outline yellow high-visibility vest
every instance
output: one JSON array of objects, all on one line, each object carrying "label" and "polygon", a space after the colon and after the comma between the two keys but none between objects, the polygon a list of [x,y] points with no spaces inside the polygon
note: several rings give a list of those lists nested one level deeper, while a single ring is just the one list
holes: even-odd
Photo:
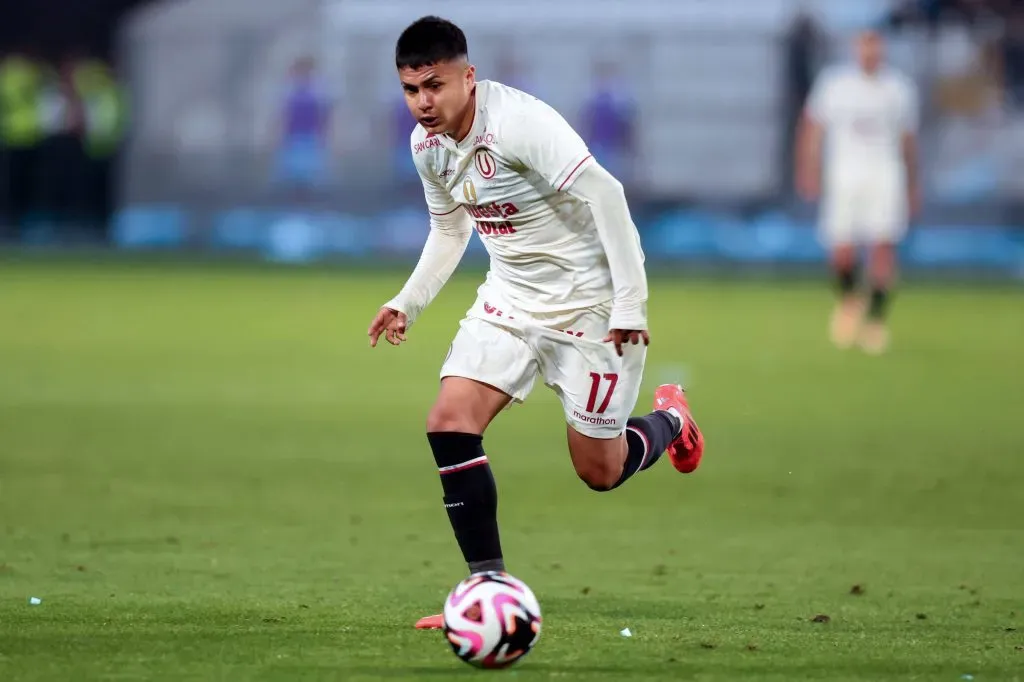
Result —
[{"label": "yellow high-visibility vest", "polygon": [[31,61],[22,57],[13,56],[0,61],[0,145],[16,148],[29,147],[39,142],[42,136],[42,128],[39,109],[40,82],[41,76],[39,68]]}]

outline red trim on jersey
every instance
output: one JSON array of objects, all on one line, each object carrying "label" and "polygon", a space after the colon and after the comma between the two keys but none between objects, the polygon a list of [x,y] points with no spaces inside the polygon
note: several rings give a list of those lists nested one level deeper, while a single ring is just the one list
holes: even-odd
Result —
[{"label": "red trim on jersey", "polygon": [[589,154],[581,160],[573,169],[563,182],[558,188],[557,191],[561,191],[569,182],[573,177],[578,170],[582,167],[585,162],[592,158],[592,154]]},{"label": "red trim on jersey", "polygon": [[457,207],[449,211],[443,213],[439,213],[431,211],[428,210],[431,215],[439,216],[443,216],[448,215],[458,210],[462,206],[455,206]]}]

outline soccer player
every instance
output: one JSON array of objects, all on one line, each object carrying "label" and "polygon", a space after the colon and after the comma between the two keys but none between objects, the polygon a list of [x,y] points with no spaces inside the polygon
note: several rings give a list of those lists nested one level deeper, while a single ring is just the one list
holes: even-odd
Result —
[{"label": "soccer player", "polygon": [[[423,185],[431,227],[418,263],[400,293],[382,307],[368,329],[371,347],[381,338],[396,346],[406,341],[408,330],[455,270],[474,230],[490,254],[490,270],[451,345],[440,372],[440,389],[426,423],[427,438],[440,474],[445,506],[458,544],[471,573],[505,569],[497,522],[497,489],[482,443],[485,429],[501,410],[526,398],[539,376],[560,397],[567,425],[568,450],[577,475],[594,491],[610,491],[656,463],[665,451],[680,473],[696,470],[705,445],[679,385],[665,385],[656,388],[653,413],[630,418],[639,393],[649,336],[646,316],[647,284],[641,245],[620,184],[591,155],[582,139],[554,109],[528,94],[493,81],[476,81],[462,30],[438,17],[423,17],[406,28],[396,43],[396,66],[409,108],[418,123],[411,137],[411,151]],[[440,615],[421,619],[418,628],[441,628]]]},{"label": "soccer player", "polygon": [[[831,318],[831,338],[837,346],[845,348],[857,343],[869,353],[882,353],[888,345],[886,310],[896,271],[896,247],[905,235],[909,219],[919,206],[919,191],[916,165],[917,92],[911,80],[884,62],[884,41],[876,31],[859,32],[855,40],[856,64],[828,68],[817,78],[805,108],[798,136],[796,183],[801,195],[810,202],[818,199],[822,183],[822,156],[824,160],[824,189],[819,230],[838,281],[840,298]],[[866,306],[859,293],[859,247],[867,247],[870,296]]]}]

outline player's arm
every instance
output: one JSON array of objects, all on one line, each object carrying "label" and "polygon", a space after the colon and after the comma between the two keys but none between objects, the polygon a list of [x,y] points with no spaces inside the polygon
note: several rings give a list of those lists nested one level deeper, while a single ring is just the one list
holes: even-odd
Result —
[{"label": "player's arm", "polygon": [[801,116],[798,124],[795,178],[796,187],[801,197],[808,201],[817,199],[820,189],[821,161],[824,132],[823,126],[805,109]]},{"label": "player's arm", "polygon": [[382,306],[368,330],[371,346],[375,346],[382,332],[388,342],[397,345],[405,340],[406,331],[441,290],[462,259],[472,232],[472,224],[467,213],[453,201],[444,189],[421,170],[421,178],[430,215],[430,230],[417,265],[398,294]]},{"label": "player's arm", "polygon": [[916,214],[920,207],[921,197],[919,178],[917,131],[919,122],[918,99],[914,85],[908,82],[906,88],[902,110],[901,133],[901,151],[906,174],[908,198],[908,205],[911,215]]},{"label": "player's arm", "polygon": [[566,190],[573,196],[586,203],[591,210],[596,228],[606,254],[614,288],[613,307],[609,325],[610,329],[632,332],[641,332],[647,329],[646,305],[648,296],[648,290],[643,253],[638,232],[632,219],[622,184],[598,163],[592,162],[580,173]]},{"label": "player's arm", "polygon": [[918,146],[916,133],[907,131],[902,136],[902,156],[906,171],[908,198],[908,205],[911,215],[916,214],[920,207],[921,195],[918,172]]},{"label": "player's arm", "polygon": [[569,193],[587,204],[590,208],[609,263],[614,290],[610,325],[611,337],[620,352],[623,338],[636,343],[642,338],[647,343],[646,303],[648,294],[643,252],[636,228],[631,218],[622,185],[593,159],[585,143],[572,127],[555,110],[538,101],[524,110],[501,135],[511,152],[522,165],[536,172],[556,190]]},{"label": "player's arm", "polygon": [[816,82],[801,113],[796,133],[795,166],[795,185],[800,196],[808,201],[815,201],[820,193],[823,146],[825,134],[825,114],[828,85],[824,77],[820,77]]}]

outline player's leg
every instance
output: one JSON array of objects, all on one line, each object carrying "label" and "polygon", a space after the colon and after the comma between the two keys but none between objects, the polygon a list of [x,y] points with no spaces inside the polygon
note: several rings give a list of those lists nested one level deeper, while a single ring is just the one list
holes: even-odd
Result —
[{"label": "player's leg", "polygon": [[[523,401],[531,390],[537,371],[537,365],[527,344],[511,331],[474,317],[463,320],[441,370],[441,387],[427,418],[427,436],[440,476],[446,510],[456,539],[470,573],[488,570],[505,570],[497,518],[497,488],[483,445],[483,435],[493,418],[513,400]],[[422,618],[415,626],[420,629],[436,629],[442,626],[441,615]]]},{"label": "player's leg", "polygon": [[859,342],[862,349],[873,354],[883,353],[888,345],[887,315],[892,291],[897,273],[897,246],[906,233],[908,219],[904,187],[897,179],[880,177],[873,189],[872,201],[868,204],[865,228],[865,241],[869,242],[867,275],[870,292],[865,323],[860,333]]},{"label": "player's leg", "polygon": [[651,467],[667,452],[674,467],[682,473],[692,473],[700,464],[704,447],[704,439],[691,415],[681,387],[677,385],[663,385],[656,390],[654,410],[646,415],[626,418],[626,431],[615,436],[593,435],[583,432],[591,430],[586,425],[577,421],[567,424],[567,434],[570,456],[578,476],[594,491],[609,491],[619,487],[636,474]]},{"label": "player's leg", "polygon": [[870,284],[870,296],[866,316],[866,323],[861,331],[859,342],[863,350],[870,353],[882,353],[888,346],[888,332],[886,321],[890,297],[896,270],[896,248],[894,244],[886,242],[879,242],[871,245],[869,250],[868,277]]},{"label": "player's leg", "polygon": [[483,435],[491,420],[514,399],[523,401],[531,389],[537,372],[537,364],[526,342],[510,330],[474,316],[463,320],[441,370],[441,388],[427,419],[427,434],[441,478],[445,505],[456,537],[470,571],[500,570],[504,568],[497,528],[497,490],[483,446]]},{"label": "player's leg", "polygon": [[[669,399],[669,391],[660,389],[654,411],[644,416],[631,417],[641,387],[646,350],[643,346],[627,346],[623,357],[618,357],[611,345],[582,337],[557,335],[547,340],[539,354],[546,382],[560,397],[565,413],[569,451],[576,473],[592,490],[614,490],[635,474],[653,466],[665,451],[678,454],[672,463],[680,470],[693,471],[699,461],[700,453],[692,457],[674,447],[695,430],[684,400]],[[580,320],[576,328],[592,327],[592,339],[602,339],[607,325],[604,319],[596,324]],[[675,387],[680,399],[683,392]]]},{"label": "player's leg", "polygon": [[492,420],[512,399],[506,392],[482,382],[459,376],[447,376],[442,379],[440,390],[427,419],[427,436],[441,480],[445,506],[455,536],[470,572],[504,569],[497,520],[497,489],[483,446],[483,434]]},{"label": "player's leg", "polygon": [[860,268],[858,253],[855,245],[851,243],[842,243],[833,247],[830,256],[830,262],[837,287],[837,301],[832,314],[830,325],[830,335],[834,344],[841,348],[848,348],[855,342],[864,311],[864,302],[859,290]]},{"label": "player's leg", "polygon": [[830,189],[823,203],[820,229],[822,240],[829,251],[829,263],[837,288],[837,300],[830,319],[830,338],[835,345],[841,348],[848,348],[855,342],[864,310],[864,303],[859,291],[860,267],[855,236],[855,222],[859,213],[858,196],[852,187],[837,186]]}]

